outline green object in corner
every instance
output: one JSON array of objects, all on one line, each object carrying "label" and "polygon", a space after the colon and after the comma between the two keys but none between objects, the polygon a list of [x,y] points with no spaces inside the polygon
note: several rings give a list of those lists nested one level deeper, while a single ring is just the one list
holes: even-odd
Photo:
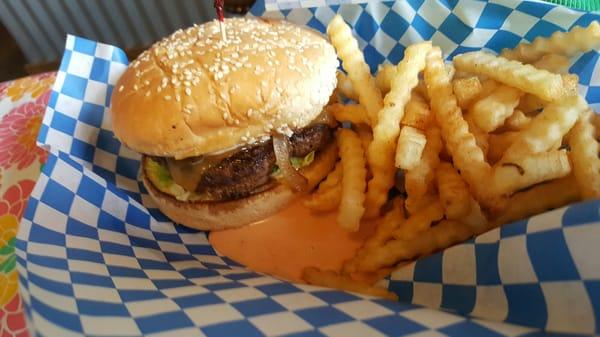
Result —
[{"label": "green object in corner", "polygon": [[561,5],[575,9],[587,11],[600,11],[600,0],[545,0],[545,1],[556,4]]}]

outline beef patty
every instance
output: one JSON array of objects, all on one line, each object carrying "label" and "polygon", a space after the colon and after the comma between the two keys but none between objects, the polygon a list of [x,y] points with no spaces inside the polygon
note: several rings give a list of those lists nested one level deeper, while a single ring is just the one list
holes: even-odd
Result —
[{"label": "beef patty", "polygon": [[[201,195],[205,195],[210,201],[222,201],[239,199],[267,189],[273,181],[271,174],[275,168],[276,160],[273,148],[272,140],[251,146],[242,148],[215,164],[204,169],[195,190]],[[331,129],[326,124],[315,124],[299,130],[289,137],[290,155],[294,157],[304,157],[313,151],[317,151],[325,147],[333,138]]]}]

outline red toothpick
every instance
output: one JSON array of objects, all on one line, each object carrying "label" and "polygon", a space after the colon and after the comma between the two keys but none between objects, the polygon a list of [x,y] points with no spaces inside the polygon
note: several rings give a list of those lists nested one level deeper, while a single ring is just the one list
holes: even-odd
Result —
[{"label": "red toothpick", "polygon": [[227,40],[224,21],[224,0],[214,0],[214,7],[216,11],[217,17],[219,21],[219,26],[221,33],[222,38],[224,41],[228,41]]}]

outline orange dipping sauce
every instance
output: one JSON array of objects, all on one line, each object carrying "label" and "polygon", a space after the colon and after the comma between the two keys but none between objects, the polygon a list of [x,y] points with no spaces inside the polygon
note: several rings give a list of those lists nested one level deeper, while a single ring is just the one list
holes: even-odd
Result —
[{"label": "orange dipping sauce", "polygon": [[306,267],[312,266],[327,270],[340,270],[344,261],[351,258],[374,229],[373,223],[362,223],[360,231],[353,233],[349,232],[340,227],[336,222],[337,212],[321,213],[314,212],[302,205],[302,200],[297,200],[282,211],[254,224],[240,228],[221,231],[211,232],[209,236],[209,241],[215,250],[252,270],[268,274],[291,281],[302,282],[301,277],[302,270]]}]

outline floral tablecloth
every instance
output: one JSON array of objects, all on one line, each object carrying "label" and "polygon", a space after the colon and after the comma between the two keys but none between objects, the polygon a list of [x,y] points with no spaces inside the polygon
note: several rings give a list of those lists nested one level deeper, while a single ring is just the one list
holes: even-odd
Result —
[{"label": "floral tablecloth", "polygon": [[23,213],[29,196],[40,173],[41,168],[47,157],[47,153],[42,149],[36,146],[37,135],[50,94],[50,90],[55,78],[55,73],[45,73],[8,82],[0,83],[0,337],[25,337],[29,335],[26,329],[22,303],[18,290],[18,276],[16,268],[15,239],[18,224]]}]

